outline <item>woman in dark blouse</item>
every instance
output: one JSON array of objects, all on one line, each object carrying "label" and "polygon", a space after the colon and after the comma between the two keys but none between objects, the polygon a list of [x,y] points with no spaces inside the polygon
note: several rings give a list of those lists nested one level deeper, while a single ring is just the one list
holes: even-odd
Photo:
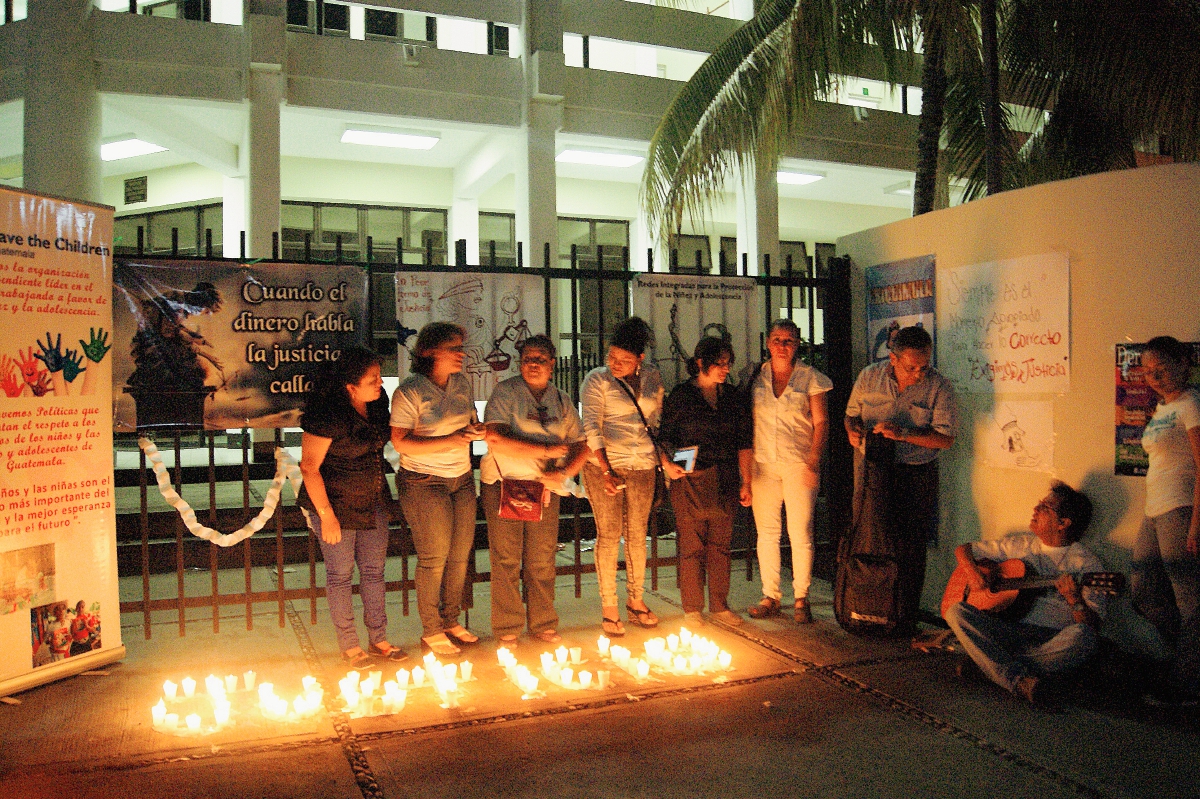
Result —
[{"label": "woman in dark blouse", "polygon": [[676,470],[671,470],[670,500],[675,514],[678,537],[680,593],[688,624],[703,624],[704,589],[707,576],[709,613],[714,620],[735,626],[743,620],[727,606],[731,570],[729,549],[737,504],[751,505],[752,425],[750,413],[741,394],[725,382],[735,359],[730,344],[716,337],[702,337],[688,366],[692,379],[676,386],[665,400],[659,438],[668,455],[680,449],[696,447],[694,471],[676,478]]},{"label": "woman in dark blouse", "polygon": [[[325,563],[327,599],[343,659],[355,669],[371,666],[374,657],[398,662],[406,657],[405,651],[387,642],[384,572],[387,551],[390,491],[385,475],[390,468],[383,457],[383,448],[390,436],[388,399],[382,388],[380,361],[372,351],[355,346],[343,351],[310,390],[301,420],[303,484],[298,501],[312,530],[319,538]],[[364,619],[370,641],[367,652],[360,647],[352,606],[352,577],[356,563],[359,570]]]}]

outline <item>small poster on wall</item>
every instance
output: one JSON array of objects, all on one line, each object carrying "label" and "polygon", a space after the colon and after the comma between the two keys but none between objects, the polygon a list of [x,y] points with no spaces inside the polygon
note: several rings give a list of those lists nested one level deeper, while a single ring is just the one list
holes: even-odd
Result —
[{"label": "small poster on wall", "polygon": [[935,341],[935,364],[936,360],[935,311],[935,255],[927,255],[865,268],[864,273],[866,283],[867,313],[867,342],[871,363],[888,359],[891,341],[898,329],[913,326],[923,327]]},{"label": "small poster on wall", "polygon": [[[1145,476],[1148,465],[1148,455],[1141,446],[1142,434],[1157,405],[1157,396],[1145,382],[1141,360],[1141,356],[1145,348],[1144,343],[1120,343],[1116,345],[1115,394],[1116,415],[1115,422],[1115,474],[1129,476]],[[1200,365],[1193,367],[1190,383],[1193,387],[1200,388]],[[1200,342],[1191,342],[1193,364],[1200,364]]]},{"label": "small poster on wall", "polygon": [[989,466],[1035,472],[1052,472],[1054,463],[1053,403],[1049,401],[1005,401],[998,401],[992,413],[985,417],[977,435],[983,460]]},{"label": "small poster on wall", "polygon": [[988,394],[1011,393],[1062,393],[1070,389],[1069,265],[1066,253],[1052,253],[940,270],[937,283],[943,311],[940,323],[942,355],[938,368],[959,391]]}]

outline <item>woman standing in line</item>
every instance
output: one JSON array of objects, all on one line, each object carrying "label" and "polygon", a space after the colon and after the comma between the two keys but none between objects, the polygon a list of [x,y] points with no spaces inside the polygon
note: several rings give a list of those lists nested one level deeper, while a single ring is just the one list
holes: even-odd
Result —
[{"label": "woman standing in line", "polygon": [[[491,570],[492,630],[502,644],[513,644],[525,625],[533,637],[545,643],[559,643],[558,616],[554,608],[560,496],[567,494],[563,481],[577,473],[589,453],[578,414],[570,397],[550,383],[557,351],[548,335],[534,335],[519,345],[520,374],[498,383],[488,401],[484,418],[488,451],[481,464],[481,497],[488,524]],[[539,522],[501,518],[502,480],[540,481],[543,485],[543,505]],[[523,576],[527,606],[522,606],[521,580]]]},{"label": "woman standing in line", "polygon": [[391,441],[400,456],[401,469],[397,481],[401,504],[412,533],[418,559],[415,579],[418,609],[423,629],[422,643],[437,656],[452,656],[460,652],[459,645],[478,643],[479,638],[459,622],[469,556],[474,541],[477,500],[470,456],[470,443],[483,437],[483,427],[476,422],[472,388],[463,371],[465,334],[460,326],[446,322],[432,322],[420,330],[413,350],[412,373],[399,386],[393,398],[391,413]]},{"label": "woman standing in line", "polygon": [[687,367],[692,379],[676,386],[664,402],[661,441],[666,452],[695,447],[694,469],[689,473],[673,463],[678,472],[671,474],[670,497],[678,532],[679,578],[682,604],[688,624],[703,625],[704,589],[707,580],[709,613],[713,619],[736,627],[743,619],[728,607],[731,567],[729,551],[737,505],[751,505],[752,430],[748,410],[740,393],[726,382],[735,359],[730,344],[719,338],[709,336],[701,338]]},{"label": "woman standing in line", "polygon": [[1149,340],[1140,360],[1147,384],[1161,399],[1142,436],[1142,445],[1148,454],[1145,517],[1133,547],[1132,597],[1136,610],[1155,626],[1164,641],[1175,648],[1168,680],[1145,698],[1152,704],[1195,705],[1200,696],[1200,497],[1200,394],[1188,384],[1192,365],[1190,347],[1167,335]]},{"label": "woman standing in line", "polygon": [[808,599],[814,555],[812,519],[820,477],[820,465],[828,434],[826,395],[833,383],[822,373],[796,360],[801,333],[789,318],[773,321],[766,340],[770,358],[747,385],[754,421],[753,508],[758,539],[757,548],[763,595],[759,603],[748,610],[751,618],[760,619],[781,614],[781,507],[786,507],[791,552],[795,622],[805,624],[813,622]]},{"label": "woman standing in line", "polygon": [[[302,433],[300,469],[304,478],[298,501],[313,533],[319,538],[326,569],[327,600],[343,660],[356,669],[370,667],[374,656],[397,662],[406,658],[406,652],[387,641],[384,572],[387,551],[390,491],[385,475],[389,468],[382,453],[389,436],[388,397],[383,393],[379,357],[366,348],[354,347],[343,350],[339,359],[330,363],[307,397],[301,421]],[[364,618],[369,640],[368,651],[361,648],[354,620],[352,582],[354,567],[358,565]]]},{"label": "woman standing in line", "polygon": [[616,575],[620,542],[624,537],[628,596],[626,607],[630,622],[643,627],[656,627],[658,620],[645,603],[642,596],[646,557],[646,537],[655,484],[655,469],[661,457],[649,432],[658,422],[664,390],[658,370],[644,365],[645,349],[651,337],[648,325],[638,317],[629,317],[613,329],[605,367],[594,369],[585,377],[581,390],[583,428],[594,459],[583,466],[583,482],[593,509],[597,531],[595,558],[602,608],[602,630],[609,636],[625,635],[617,602]]}]

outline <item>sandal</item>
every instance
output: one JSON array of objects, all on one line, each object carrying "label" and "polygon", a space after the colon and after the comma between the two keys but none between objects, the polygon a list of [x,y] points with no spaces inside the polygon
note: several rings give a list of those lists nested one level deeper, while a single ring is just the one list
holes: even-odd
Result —
[{"label": "sandal", "polygon": [[781,615],[781,604],[780,600],[770,597],[764,596],[757,605],[751,606],[748,610],[748,615],[753,619],[762,619]]},{"label": "sandal", "polygon": [[807,598],[805,598],[795,600],[794,611],[794,619],[797,624],[809,624],[813,623],[813,617]]},{"label": "sandal", "polygon": [[518,635],[511,633],[499,636],[498,640],[503,645],[507,646],[516,644],[518,640]]},{"label": "sandal", "polygon": [[404,650],[385,641],[378,644],[371,644],[368,649],[368,654],[375,657],[384,659],[393,662],[399,662],[407,660],[408,656]]},{"label": "sandal", "polygon": [[448,638],[460,645],[472,645],[479,642],[480,638],[462,625],[457,625],[443,631]]},{"label": "sandal", "polygon": [[453,657],[462,651],[444,634],[438,634],[433,636],[425,637],[421,639],[423,645],[435,655],[445,657]]},{"label": "sandal", "polygon": [[602,617],[602,630],[607,636],[614,637],[620,637],[625,635],[625,629],[620,619],[611,619],[606,617]]},{"label": "sandal", "polygon": [[629,615],[628,617],[630,622],[644,628],[652,628],[657,627],[659,620],[655,614],[647,608],[644,610],[635,609],[631,605],[627,604],[626,608]]},{"label": "sandal", "polygon": [[553,644],[561,642],[562,636],[558,634],[556,630],[552,629],[546,629],[534,634],[533,638],[548,644]]},{"label": "sandal", "polygon": [[358,671],[368,669],[374,665],[374,660],[369,654],[360,648],[341,653],[342,660],[352,669]]}]

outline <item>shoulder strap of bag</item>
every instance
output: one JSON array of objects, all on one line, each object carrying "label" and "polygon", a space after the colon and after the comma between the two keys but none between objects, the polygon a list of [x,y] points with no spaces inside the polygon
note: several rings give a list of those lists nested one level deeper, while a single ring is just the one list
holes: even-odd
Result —
[{"label": "shoulder strap of bag", "polygon": [[[646,418],[631,388],[622,379],[614,377],[615,381],[620,385],[632,402],[657,453],[661,451],[658,440],[656,436],[650,427]],[[656,468],[661,468],[660,464],[656,463]]]}]

